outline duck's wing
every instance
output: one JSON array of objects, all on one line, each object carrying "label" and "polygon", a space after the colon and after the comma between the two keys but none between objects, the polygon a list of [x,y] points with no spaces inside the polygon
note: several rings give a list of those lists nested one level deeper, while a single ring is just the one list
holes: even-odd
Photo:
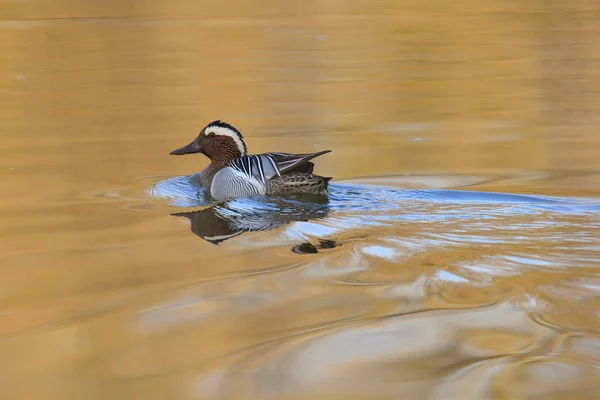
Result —
[{"label": "duck's wing", "polygon": [[229,162],[228,166],[238,171],[243,173],[250,178],[253,177],[266,186],[268,181],[276,176],[292,172],[302,172],[311,173],[314,165],[308,161],[323,154],[331,152],[331,150],[325,150],[320,152],[304,154],[276,153],[267,153],[255,155],[249,155],[237,158]]},{"label": "duck's wing", "polygon": [[261,156],[267,156],[275,161],[277,167],[280,174],[284,174],[292,172],[300,172],[311,173],[314,166],[314,164],[308,161],[312,159],[324,154],[331,152],[331,150],[326,150],[314,153],[301,154],[279,153],[267,153]]},{"label": "duck's wing", "polygon": [[281,176],[281,173],[275,158],[268,154],[262,154],[258,155],[249,155],[237,158],[229,162],[228,166],[244,174],[250,178],[255,178],[265,186],[266,186],[268,181],[275,176]]}]

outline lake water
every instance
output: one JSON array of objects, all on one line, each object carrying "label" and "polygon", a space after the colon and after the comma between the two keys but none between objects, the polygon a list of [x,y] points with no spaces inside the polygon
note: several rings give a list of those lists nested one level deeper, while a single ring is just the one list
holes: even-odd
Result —
[{"label": "lake water", "polygon": [[[594,399],[600,392],[600,37],[600,5],[588,0],[564,2],[368,0],[288,2],[107,1],[95,2],[16,0],[0,4],[0,215],[0,399],[438,399]],[[251,153],[274,151],[305,153],[326,149],[334,151],[317,159],[315,173],[334,177],[328,196],[247,198],[214,205],[186,177],[208,164],[203,156],[170,157],[168,152],[190,142],[206,123],[222,118],[241,130]]]}]

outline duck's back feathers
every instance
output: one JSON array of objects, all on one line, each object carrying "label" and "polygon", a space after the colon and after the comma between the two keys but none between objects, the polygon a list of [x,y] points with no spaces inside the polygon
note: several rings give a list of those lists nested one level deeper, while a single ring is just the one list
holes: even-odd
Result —
[{"label": "duck's back feathers", "polygon": [[263,154],[259,155],[253,155],[240,157],[233,160],[228,163],[228,166],[247,175],[254,178],[266,186],[269,180],[275,176],[280,176],[281,174],[280,170],[274,157],[269,154]]},{"label": "duck's back feathers", "polygon": [[278,153],[267,153],[256,155],[250,155],[237,158],[229,162],[228,166],[255,178],[266,185],[268,181],[274,177],[290,173],[304,173],[308,174],[312,173],[314,166],[309,160],[330,152],[332,150],[326,150],[322,152],[302,154]]},{"label": "duck's back feathers", "polygon": [[326,150],[314,153],[301,154],[279,153],[266,153],[265,155],[272,157],[275,161],[279,170],[282,175],[287,173],[296,172],[312,173],[312,169],[314,168],[314,164],[307,162],[310,160],[324,154],[331,152],[331,150]]},{"label": "duck's back feathers", "polygon": [[291,169],[286,172],[286,174],[295,173],[303,173],[312,174],[314,169],[314,163],[309,161],[302,164],[300,164]]}]

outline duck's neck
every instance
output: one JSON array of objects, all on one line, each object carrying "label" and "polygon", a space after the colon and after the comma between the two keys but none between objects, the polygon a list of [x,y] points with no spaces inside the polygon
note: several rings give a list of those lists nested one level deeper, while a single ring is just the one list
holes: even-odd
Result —
[{"label": "duck's neck", "polygon": [[211,157],[211,163],[201,172],[200,177],[200,183],[204,188],[209,188],[215,175],[218,171],[222,169],[231,161],[238,157],[224,156],[219,156],[215,157]]}]

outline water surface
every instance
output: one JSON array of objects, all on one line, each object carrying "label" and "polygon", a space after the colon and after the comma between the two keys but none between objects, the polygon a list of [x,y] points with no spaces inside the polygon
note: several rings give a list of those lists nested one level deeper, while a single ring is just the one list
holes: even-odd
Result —
[{"label": "water surface", "polygon": [[[594,2],[579,0],[564,3],[516,2],[371,1],[282,3],[132,2],[81,2],[22,0],[1,4],[0,106],[0,300],[0,397],[10,399],[399,399],[592,399],[600,392],[600,178],[598,9]],[[330,148],[333,152],[318,159],[316,172],[335,177],[328,197],[251,198],[210,205],[185,177],[207,165],[202,156],[169,157],[168,152],[189,142],[204,124],[220,117],[241,129],[252,152],[280,151],[304,153]]]}]

